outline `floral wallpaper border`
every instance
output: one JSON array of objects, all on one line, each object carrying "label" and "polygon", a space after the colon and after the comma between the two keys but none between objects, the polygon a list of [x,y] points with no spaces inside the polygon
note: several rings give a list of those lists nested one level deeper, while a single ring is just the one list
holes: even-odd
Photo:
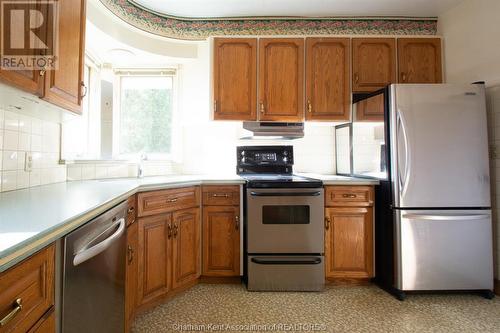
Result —
[{"label": "floral wallpaper border", "polygon": [[435,35],[437,28],[437,19],[402,19],[358,18],[249,18],[227,19],[190,19],[161,15],[137,6],[128,0],[100,0],[110,11],[126,22],[142,30],[158,35],[170,38],[188,40],[203,40],[211,36],[240,35],[349,35],[357,34],[364,35]]}]

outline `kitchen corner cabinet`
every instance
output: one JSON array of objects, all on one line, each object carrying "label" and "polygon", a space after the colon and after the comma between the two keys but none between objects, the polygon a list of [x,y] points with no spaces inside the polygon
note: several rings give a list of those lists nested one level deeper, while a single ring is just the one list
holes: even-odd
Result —
[{"label": "kitchen corner cabinet", "polygon": [[382,88],[389,84],[396,82],[396,40],[393,38],[352,38],[352,92],[371,92]]},{"label": "kitchen corner cabinet", "polygon": [[172,235],[172,270],[173,274],[172,285],[174,289],[184,286],[198,279],[201,274],[201,224],[199,207],[173,212],[172,225],[173,230]]},{"label": "kitchen corner cabinet", "polygon": [[366,279],[374,276],[373,223],[373,186],[327,186],[325,192],[325,200],[326,204],[325,215],[325,271],[327,279]]},{"label": "kitchen corner cabinet", "polygon": [[298,122],[304,120],[304,102],[303,98],[304,80],[304,38],[263,38],[259,40],[259,74],[258,119],[262,121],[281,121]]},{"label": "kitchen corner cabinet", "polygon": [[0,274],[0,319],[3,323],[0,327],[0,332],[56,332],[53,323],[53,319],[55,280],[55,245],[50,245],[29,257],[20,263]]},{"label": "kitchen corner cabinet", "polygon": [[130,328],[135,316],[135,312],[137,292],[138,259],[137,257],[138,251],[138,224],[133,220],[127,228],[126,270],[125,289],[125,332],[129,332]]},{"label": "kitchen corner cabinet", "polygon": [[350,38],[306,38],[306,112],[305,114],[306,120],[324,120],[328,121],[339,120],[350,120],[350,114]]},{"label": "kitchen corner cabinet", "polygon": [[138,214],[137,225],[138,230],[137,263],[138,267],[137,280],[137,294],[136,305],[138,309],[143,309],[166,297],[170,292],[190,284],[197,280],[201,273],[201,223],[199,209],[199,186],[139,193],[137,198]]},{"label": "kitchen corner cabinet", "polygon": [[202,275],[214,277],[236,277],[240,275],[240,186],[203,186],[202,192],[203,208],[203,268]]},{"label": "kitchen corner cabinet", "polygon": [[214,98],[213,111],[214,120],[256,120],[257,84],[257,38],[214,38],[213,89]]},{"label": "kitchen corner cabinet", "polygon": [[[83,78],[85,43],[86,0],[65,0],[59,2],[58,30],[59,38],[57,60],[58,68],[54,70],[30,71],[12,71],[0,70],[0,80],[8,84],[34,94],[51,103],[74,113],[81,114],[82,99],[87,89],[84,85]],[[49,40],[55,38],[50,31],[47,34]]]},{"label": "kitchen corner cabinet", "polygon": [[437,38],[398,38],[398,51],[399,83],[442,83],[441,47],[441,39]]}]

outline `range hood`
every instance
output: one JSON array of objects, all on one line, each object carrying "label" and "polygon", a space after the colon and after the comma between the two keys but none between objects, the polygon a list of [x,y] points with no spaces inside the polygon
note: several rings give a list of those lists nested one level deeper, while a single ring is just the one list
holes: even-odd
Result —
[{"label": "range hood", "polygon": [[268,139],[276,138],[283,139],[295,139],[304,137],[304,123],[276,122],[243,122],[243,128],[248,131],[252,132],[253,136],[248,137],[244,137],[241,139],[253,139],[257,138]]}]

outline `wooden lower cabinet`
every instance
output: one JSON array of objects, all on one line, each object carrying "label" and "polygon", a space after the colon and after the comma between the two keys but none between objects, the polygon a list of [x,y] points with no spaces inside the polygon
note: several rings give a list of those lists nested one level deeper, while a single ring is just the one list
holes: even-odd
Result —
[{"label": "wooden lower cabinet", "polygon": [[[159,302],[173,292],[195,282],[201,274],[201,224],[199,208],[195,207],[176,211],[170,213],[138,218],[136,223],[132,224],[129,228],[137,224],[137,292],[135,301],[131,299],[137,310],[143,310]],[[127,313],[131,319],[135,315],[134,311]],[[126,260],[131,260],[133,265],[134,258]],[[133,236],[133,230],[129,233]]]},{"label": "wooden lower cabinet", "polygon": [[190,283],[199,278],[201,271],[201,226],[199,208],[192,208],[173,213],[172,224],[173,231],[172,244],[172,270],[173,274],[172,285],[174,289],[181,287]]},{"label": "wooden lower cabinet", "polygon": [[[373,226],[373,206],[362,206],[363,203],[358,203],[360,206],[349,206],[348,202],[342,207],[326,207],[325,212],[325,271],[327,279],[364,279],[374,277],[374,264],[373,239],[374,235]],[[357,187],[352,185],[353,191]]]},{"label": "wooden lower cabinet", "polygon": [[138,219],[138,248],[139,252],[138,259],[138,294],[137,305],[140,306],[148,303],[165,296],[169,290],[170,286],[171,266],[168,259],[171,251],[172,223],[172,218],[171,214],[165,214],[156,216],[141,218]]},{"label": "wooden lower cabinet", "polygon": [[240,222],[239,218],[240,210],[239,206],[205,206],[203,209],[203,276],[216,276],[223,277],[240,275]]},{"label": "wooden lower cabinet", "polygon": [[137,294],[138,256],[138,223],[133,223],[127,227],[126,271],[125,290],[125,332],[129,331],[135,316],[135,311]]},{"label": "wooden lower cabinet", "polygon": [[56,332],[56,328],[55,309],[54,307],[51,307],[37,323],[27,332],[30,333],[54,333]]},{"label": "wooden lower cabinet", "polygon": [[45,315],[54,305],[55,275],[55,245],[50,245],[20,263],[0,274],[0,319],[3,323],[0,327],[0,332],[27,332],[33,329],[33,332],[55,332],[50,330],[50,323],[43,324],[46,330],[37,330],[36,327],[41,326]]}]

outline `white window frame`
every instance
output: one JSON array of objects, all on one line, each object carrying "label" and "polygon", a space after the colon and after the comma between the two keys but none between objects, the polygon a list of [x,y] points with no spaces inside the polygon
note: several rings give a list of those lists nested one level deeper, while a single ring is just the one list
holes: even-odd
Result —
[{"label": "white window frame", "polygon": [[161,161],[179,161],[181,153],[181,135],[179,126],[180,122],[180,116],[178,110],[179,80],[178,75],[179,74],[176,68],[149,69],[137,69],[115,69],[115,73],[113,85],[114,89],[113,114],[113,159],[120,160],[137,160],[141,158],[140,153],[130,154],[120,154],[119,150],[120,144],[120,127],[121,105],[121,82],[123,77],[138,76],[138,77],[157,76],[171,76],[173,92],[171,139],[171,148],[170,153],[146,153],[144,157],[148,160]]}]

